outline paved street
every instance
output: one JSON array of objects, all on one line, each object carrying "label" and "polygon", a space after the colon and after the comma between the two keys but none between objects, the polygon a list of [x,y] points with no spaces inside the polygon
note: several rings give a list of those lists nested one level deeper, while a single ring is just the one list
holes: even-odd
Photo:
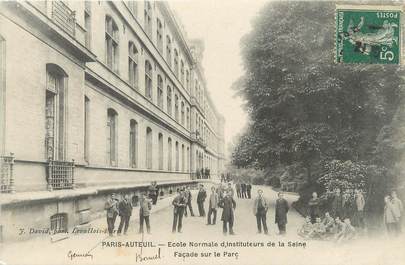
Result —
[{"label": "paved street", "polygon": [[[359,241],[349,245],[338,246],[330,242],[305,241],[296,236],[296,230],[304,220],[292,208],[288,216],[287,236],[278,236],[274,220],[274,206],[268,211],[268,224],[270,228],[270,235],[256,234],[256,221],[252,211],[253,200],[243,199],[237,199],[236,218],[234,228],[236,236],[222,236],[222,224],[219,211],[217,224],[213,226],[206,226],[206,218],[194,217],[185,218],[183,224],[183,234],[171,234],[172,216],[172,207],[164,207],[172,202],[170,198],[158,202],[160,210],[151,216],[152,234],[143,236],[135,233],[138,228],[138,220],[132,220],[128,236],[109,238],[104,234],[71,235],[68,239],[54,243],[50,243],[49,238],[38,238],[28,241],[15,243],[4,246],[0,255],[0,259],[8,264],[25,264],[29,263],[44,264],[133,264],[137,263],[152,264],[233,264],[237,262],[241,264],[299,264],[312,259],[314,264],[354,264],[356,259],[357,264],[401,264],[398,260],[405,260],[402,253],[403,247],[399,243],[391,242],[387,244],[380,240],[370,241],[366,243]],[[131,247],[129,242],[142,241],[151,243],[155,247]],[[275,202],[276,192],[266,187],[265,194],[271,202]],[[104,218],[92,222],[91,227],[96,228],[105,228]],[[190,241],[194,244],[217,242],[218,246],[206,246],[190,247]],[[356,254],[369,250],[371,255],[367,259]],[[242,244],[247,242],[254,244],[264,244],[264,246],[247,247]],[[287,199],[291,202],[298,198],[294,195],[286,195]],[[150,261],[141,260],[141,258],[153,258],[156,254],[159,259]],[[235,243],[240,245],[224,247],[221,243]],[[196,195],[194,193],[193,208],[197,213],[197,206],[195,202]],[[200,258],[188,257],[183,257],[184,253],[191,256],[197,254]],[[74,254],[88,256],[74,258],[68,257]],[[217,258],[212,257],[215,250],[221,256]],[[256,195],[257,186],[252,189],[252,195]],[[396,263],[387,263],[388,257]],[[208,257],[201,257],[202,253],[207,253]],[[117,247],[118,242],[122,242],[123,246]],[[286,244],[282,248],[281,243]],[[41,256],[34,254],[41,253]]]}]

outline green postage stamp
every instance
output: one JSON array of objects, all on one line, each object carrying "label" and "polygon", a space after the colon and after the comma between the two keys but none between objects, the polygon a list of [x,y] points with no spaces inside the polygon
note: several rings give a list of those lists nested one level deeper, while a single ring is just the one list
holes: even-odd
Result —
[{"label": "green postage stamp", "polygon": [[400,64],[401,58],[401,12],[401,7],[395,6],[378,6],[360,5],[356,6],[342,5],[336,5],[336,63],[357,63],[380,64]]}]

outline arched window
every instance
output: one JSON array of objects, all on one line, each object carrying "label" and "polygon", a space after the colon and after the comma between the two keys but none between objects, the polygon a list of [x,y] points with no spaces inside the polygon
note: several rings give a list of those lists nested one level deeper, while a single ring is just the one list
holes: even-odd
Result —
[{"label": "arched window", "polygon": [[171,40],[169,36],[167,34],[166,39],[166,60],[170,67],[172,66],[172,61],[171,63],[172,58],[171,53],[172,48],[171,45]]},{"label": "arched window", "polygon": [[170,117],[172,114],[172,91],[170,87],[171,86],[167,86],[167,112]]},{"label": "arched window", "polygon": [[158,162],[158,168],[159,170],[163,170],[163,134],[161,133],[159,133],[158,138],[158,149],[159,153],[158,157],[159,161]]},{"label": "arched window", "polygon": [[144,25],[146,33],[151,37],[152,35],[152,5],[150,1],[145,1],[144,16]]},{"label": "arched window", "polygon": [[180,80],[183,85],[185,85],[185,78],[184,80],[185,76],[185,72],[183,59],[182,61],[181,59],[180,66]]},{"label": "arched window", "polygon": [[187,159],[187,163],[186,172],[190,172],[190,149],[191,148],[187,147],[187,151],[186,153]]},{"label": "arched window", "polygon": [[117,112],[113,109],[109,108],[107,111],[107,155],[108,161],[110,166],[117,166],[117,144],[118,138],[117,127],[118,129],[117,122],[117,116],[118,116]]},{"label": "arched window", "polygon": [[170,137],[168,139],[168,171],[172,171],[172,141]]},{"label": "arched window", "polygon": [[138,128],[137,127],[138,125],[136,121],[132,119],[130,121],[129,143],[129,166],[133,168],[135,168],[137,165],[137,132]]},{"label": "arched window", "polygon": [[176,140],[175,145],[175,151],[176,161],[176,165],[175,170],[178,171],[179,171],[179,144]]},{"label": "arched window", "polygon": [[185,105],[183,101],[181,103],[181,124],[184,125],[185,123]]},{"label": "arched window", "polygon": [[56,65],[52,64],[46,64],[47,78],[46,96],[45,109],[46,130],[45,134],[46,150],[46,158],[53,160],[64,160],[66,151],[66,114],[67,76],[63,69]]},{"label": "arched window", "polygon": [[157,33],[156,31],[157,37],[156,35],[157,39],[157,47],[158,49],[162,54],[163,50],[163,27],[161,22],[159,18],[157,18]]},{"label": "arched window", "polygon": [[119,40],[119,34],[118,28],[115,22],[110,16],[106,16],[105,23],[105,38],[106,60],[107,66],[111,69],[116,72],[118,72],[118,68],[119,62],[118,64]]},{"label": "arched window", "polygon": [[179,119],[179,98],[177,94],[175,94],[175,120],[178,121]]},{"label": "arched window", "polygon": [[186,114],[186,128],[189,129],[190,127],[190,111],[189,107],[187,107]]},{"label": "arched window", "polygon": [[136,88],[137,87],[138,75],[138,50],[137,50],[135,45],[133,42],[129,42],[128,51],[129,56],[128,59],[128,70],[129,82],[131,85],[132,86]]},{"label": "arched window", "polygon": [[182,163],[181,161],[182,167],[182,172],[185,172],[185,147],[183,143],[182,145]]},{"label": "arched window", "polygon": [[152,67],[149,61],[147,59],[145,62],[145,94],[147,98],[152,99]]},{"label": "arched window", "polygon": [[190,90],[190,75],[189,70],[186,70],[186,85],[185,85],[187,90]]},{"label": "arched window", "polygon": [[157,103],[159,108],[163,109],[163,80],[161,76],[159,75],[158,76],[157,94]]},{"label": "arched window", "polygon": [[174,72],[177,78],[178,76],[179,78],[179,61],[178,63],[179,58],[178,58],[179,56],[177,50],[178,49],[174,49]]},{"label": "arched window", "polygon": [[148,169],[152,169],[152,146],[153,148],[152,129],[148,127],[147,126],[146,133],[146,168]]}]

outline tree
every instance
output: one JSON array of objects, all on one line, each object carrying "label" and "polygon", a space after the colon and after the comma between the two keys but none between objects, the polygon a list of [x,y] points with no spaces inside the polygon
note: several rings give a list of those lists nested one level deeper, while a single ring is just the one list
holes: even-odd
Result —
[{"label": "tree", "polygon": [[242,41],[242,51],[245,69],[245,74],[234,85],[237,92],[245,101],[245,109],[249,113],[250,121],[249,127],[241,137],[232,154],[232,164],[241,167],[269,168],[278,165],[290,165],[299,163],[307,172],[308,183],[316,184],[319,177],[333,172],[324,172],[325,166],[335,160],[342,161],[350,161],[355,165],[375,165],[379,167],[386,167],[384,159],[376,159],[376,154],[383,149],[390,152],[379,140],[383,129],[389,127],[400,102],[404,83],[402,78],[403,72],[398,65],[364,65],[334,64],[335,3],[331,2],[272,2],[265,6],[253,25],[253,29]]}]

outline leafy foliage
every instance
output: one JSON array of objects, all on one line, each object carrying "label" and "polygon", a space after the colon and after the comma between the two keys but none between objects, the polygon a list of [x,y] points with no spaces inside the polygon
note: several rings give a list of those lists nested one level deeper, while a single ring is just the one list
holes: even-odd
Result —
[{"label": "leafy foliage", "polygon": [[394,146],[389,144],[390,136],[382,136],[384,130],[388,130],[399,103],[404,85],[402,68],[394,65],[339,65],[334,63],[334,22],[335,2],[270,2],[262,11],[254,23],[252,32],[245,36],[241,43],[245,69],[245,74],[234,85],[237,92],[245,101],[245,106],[250,118],[249,127],[241,137],[232,154],[232,163],[239,167],[269,168],[281,165],[288,166],[296,163],[306,169],[309,183],[316,184],[319,177],[319,182],[327,189],[337,186],[351,187],[355,185],[365,186],[369,175],[365,172],[372,164],[379,168],[389,168],[395,161]]}]

